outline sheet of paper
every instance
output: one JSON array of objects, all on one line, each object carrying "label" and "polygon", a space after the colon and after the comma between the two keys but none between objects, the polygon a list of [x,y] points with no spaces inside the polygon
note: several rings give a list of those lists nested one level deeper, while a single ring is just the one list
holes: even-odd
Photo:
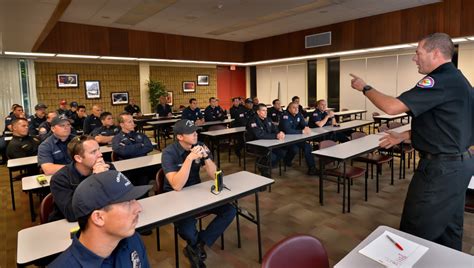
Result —
[{"label": "sheet of paper", "polygon": [[[411,267],[428,251],[427,247],[418,244],[388,231],[386,231],[358,252],[382,264],[387,267],[398,267],[402,268]],[[389,236],[402,246],[403,250],[401,250],[387,237]]]}]

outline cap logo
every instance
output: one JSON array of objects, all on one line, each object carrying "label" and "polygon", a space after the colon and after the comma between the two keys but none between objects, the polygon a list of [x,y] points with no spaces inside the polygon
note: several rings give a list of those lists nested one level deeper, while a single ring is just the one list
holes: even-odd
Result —
[{"label": "cap logo", "polygon": [[126,187],[130,185],[130,181],[121,173],[119,171],[116,177],[116,182],[119,183],[120,183],[121,179],[122,177],[125,182],[124,184]]},{"label": "cap logo", "polygon": [[186,123],[186,127],[190,127],[194,126],[194,122],[190,120],[187,120]]}]

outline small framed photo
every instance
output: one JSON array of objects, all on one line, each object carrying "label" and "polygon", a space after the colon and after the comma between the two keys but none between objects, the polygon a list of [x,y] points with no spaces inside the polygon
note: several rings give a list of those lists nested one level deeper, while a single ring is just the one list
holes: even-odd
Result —
[{"label": "small framed photo", "polygon": [[57,74],[57,87],[60,88],[77,88],[79,87],[78,74]]},{"label": "small framed photo", "polygon": [[85,87],[86,99],[99,99],[100,97],[100,81],[85,81]]},{"label": "small framed photo", "polygon": [[195,92],[195,82],[193,81],[183,81],[183,92]]},{"label": "small framed photo", "polygon": [[112,105],[124,105],[129,103],[129,97],[128,92],[113,92],[112,91],[111,96]]},{"label": "small framed photo", "polygon": [[208,86],[209,84],[209,75],[197,75],[197,85],[200,86]]},{"label": "small framed photo", "polygon": [[173,92],[171,91],[167,91],[167,105],[168,103],[171,107],[173,104]]}]

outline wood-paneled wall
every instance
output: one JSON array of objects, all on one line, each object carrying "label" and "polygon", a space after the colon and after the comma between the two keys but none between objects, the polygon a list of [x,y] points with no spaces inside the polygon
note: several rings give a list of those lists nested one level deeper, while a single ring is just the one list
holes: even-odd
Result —
[{"label": "wood-paneled wall", "polygon": [[176,59],[215,61],[242,62],[244,57],[244,44],[240,42],[236,42],[184,36],[114,28],[78,24],[63,22],[58,22],[49,35],[39,48],[38,51],[45,52],[75,54],[109,56]]},{"label": "wood-paneled wall", "polygon": [[[405,43],[416,42],[420,38],[430,33],[437,32],[445,32],[453,37],[474,35],[474,0],[445,0],[442,2],[388,13],[330,25],[300,31],[261,39],[245,42],[245,58],[246,62],[324,53],[391,45]],[[304,36],[327,31],[332,31],[332,45],[308,49],[304,49]]]},{"label": "wood-paneled wall", "polygon": [[[414,42],[428,33],[437,32],[446,32],[453,37],[474,35],[474,0],[444,0],[442,2],[339,23],[270,37],[246,42],[237,42],[130,30],[59,22],[39,48],[39,52],[64,53],[117,56],[217,61],[246,62],[342,51]],[[327,31],[332,31],[332,45],[308,49],[304,49],[304,36]]]}]

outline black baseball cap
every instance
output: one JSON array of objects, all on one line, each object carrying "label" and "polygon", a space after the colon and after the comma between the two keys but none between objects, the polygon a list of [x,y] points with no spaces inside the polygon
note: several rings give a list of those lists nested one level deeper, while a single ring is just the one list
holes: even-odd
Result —
[{"label": "black baseball cap", "polygon": [[47,109],[47,106],[46,105],[42,103],[37,103],[39,104],[35,105],[35,110],[43,109]]},{"label": "black baseball cap", "polygon": [[52,119],[51,124],[51,126],[54,126],[60,124],[64,122],[70,122],[67,118],[60,116],[56,116],[56,117]]},{"label": "black baseball cap", "polygon": [[78,103],[75,101],[74,101],[70,103],[70,107],[78,107]]},{"label": "black baseball cap", "polygon": [[192,120],[183,119],[176,122],[176,124],[174,126],[174,133],[177,134],[191,134],[195,132],[198,128]]},{"label": "black baseball cap", "polygon": [[94,210],[101,209],[107,205],[119,203],[136,199],[142,196],[151,189],[152,185],[135,186],[130,182],[128,178],[121,173],[115,170],[107,171],[91,175],[79,184],[73,195],[72,201],[72,205],[75,216],[78,218],[88,215],[94,211]]},{"label": "black baseball cap", "polygon": [[246,100],[245,98],[245,103],[253,103],[253,100],[251,98],[247,98]]}]

